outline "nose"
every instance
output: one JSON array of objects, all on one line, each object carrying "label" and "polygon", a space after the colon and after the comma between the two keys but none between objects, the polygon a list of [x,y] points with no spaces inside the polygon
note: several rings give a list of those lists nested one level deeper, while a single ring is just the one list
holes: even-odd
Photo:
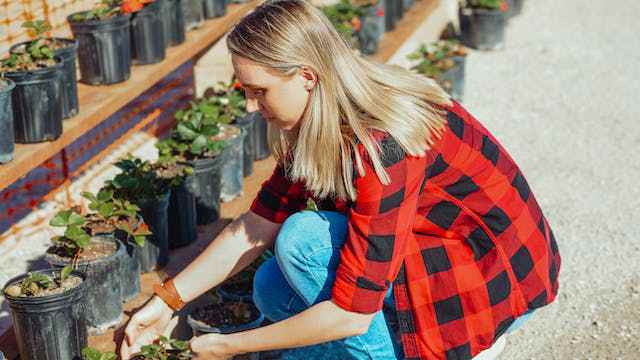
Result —
[{"label": "nose", "polygon": [[259,105],[257,99],[253,98],[248,98],[246,102],[246,108],[248,112],[252,112],[259,111]]}]

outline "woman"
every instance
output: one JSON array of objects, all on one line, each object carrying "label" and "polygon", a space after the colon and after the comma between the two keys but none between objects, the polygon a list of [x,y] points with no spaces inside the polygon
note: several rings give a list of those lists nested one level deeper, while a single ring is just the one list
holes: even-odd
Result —
[{"label": "woman", "polygon": [[[254,301],[274,324],[231,335],[208,334],[191,340],[191,349],[202,359],[225,359],[240,353],[286,348],[282,359],[470,359],[488,348],[496,352],[502,344],[491,347],[526,314],[553,301],[558,291],[559,254],[551,231],[520,170],[497,140],[476,120],[430,80],[395,67],[371,63],[355,55],[318,10],[302,0],[283,0],[263,4],[239,23],[227,38],[235,73],[246,92],[249,110],[259,110],[270,125],[270,144],[278,164],[272,177],[264,183],[250,210],[226,228],[198,258],[173,279],[156,288],[156,295],[128,324],[121,352],[124,358],[155,338],[166,327],[174,310],[243,269],[273,244],[276,256],[259,267],[254,282]],[[302,211],[311,197],[323,211]]]}]

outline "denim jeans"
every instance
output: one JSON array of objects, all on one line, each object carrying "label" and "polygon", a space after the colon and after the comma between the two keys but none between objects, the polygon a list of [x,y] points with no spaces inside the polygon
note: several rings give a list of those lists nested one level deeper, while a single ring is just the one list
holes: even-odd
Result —
[{"label": "denim jeans", "polygon": [[[268,319],[274,322],[280,321],[303,311],[313,305],[330,299],[340,255],[340,250],[346,238],[347,218],[339,213],[303,211],[292,215],[285,221],[277,237],[275,244],[275,256],[261,265],[255,275],[253,297],[256,305]],[[357,359],[380,360],[404,358],[402,348],[396,336],[396,332],[392,325],[397,322],[392,318],[395,314],[392,288],[390,288],[384,302],[385,311],[380,311],[375,314],[367,333],[360,335],[315,345],[285,350],[282,354],[282,360],[300,359],[309,360],[317,359],[336,360]]]},{"label": "denim jeans", "polygon": [[[275,257],[263,263],[255,274],[254,283],[253,299],[256,305],[268,319],[274,322],[283,320],[305,310],[315,304],[331,299],[331,293],[340,257],[340,250],[346,238],[347,220],[345,216],[336,212],[320,211],[303,211],[291,215],[282,226],[275,243]],[[404,359],[404,354],[397,333],[394,298],[391,287],[384,300],[383,310],[376,313],[366,334],[309,346],[284,350],[282,360],[313,360],[318,359],[329,360],[364,359],[373,360]],[[515,320],[506,332],[509,333],[519,327],[531,315],[529,313]]]}]

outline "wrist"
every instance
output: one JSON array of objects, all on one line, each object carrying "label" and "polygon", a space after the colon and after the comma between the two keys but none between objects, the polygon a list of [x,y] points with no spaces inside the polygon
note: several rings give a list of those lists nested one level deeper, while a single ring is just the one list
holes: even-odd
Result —
[{"label": "wrist", "polygon": [[227,348],[230,354],[236,355],[243,354],[248,352],[246,345],[243,345],[243,339],[242,332],[238,332],[240,333],[235,333],[229,334],[224,337]]},{"label": "wrist", "polygon": [[169,279],[169,280],[161,284],[154,284],[154,291],[155,295],[165,303],[168,307],[174,311],[178,311],[186,305],[177,291],[173,283],[173,279]]}]

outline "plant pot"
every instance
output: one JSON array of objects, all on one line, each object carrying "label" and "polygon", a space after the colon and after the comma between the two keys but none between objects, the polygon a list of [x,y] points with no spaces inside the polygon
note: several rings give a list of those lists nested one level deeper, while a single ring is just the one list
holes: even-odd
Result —
[{"label": "plant pot", "polygon": [[212,333],[229,334],[254,329],[260,326],[264,319],[264,315],[251,303],[251,310],[253,315],[251,320],[245,323],[236,325],[215,325],[196,320],[194,314],[197,311],[201,311],[205,308],[210,307],[214,312],[216,307],[223,306],[224,302],[219,303],[221,304],[211,304],[199,309],[197,309],[192,313],[187,316],[187,322],[192,329],[194,337],[204,334]]},{"label": "plant pot", "polygon": [[456,56],[451,59],[455,62],[455,66],[442,73],[437,80],[440,85],[457,101],[461,101],[463,97],[464,91],[465,70],[466,58],[465,56]]},{"label": "plant pot", "polygon": [[160,2],[161,14],[163,30],[163,36],[165,44],[165,47],[174,46],[178,45],[184,42],[186,38],[185,30],[184,15],[181,3],[184,0],[156,0]]},{"label": "plant pot", "polygon": [[238,301],[250,303],[254,303],[253,302],[252,292],[243,292],[233,291],[233,290],[223,286],[220,286],[216,288],[217,295],[224,301]]},{"label": "plant pot", "polygon": [[268,143],[268,124],[263,118],[260,112],[254,112],[249,115],[254,117],[254,130],[255,152],[255,160],[261,160],[266,158],[270,156],[271,152]]},{"label": "plant pot", "polygon": [[196,207],[197,225],[204,225],[209,224],[218,220],[220,216],[220,197],[222,164],[224,160],[224,155],[223,153],[213,158],[196,159],[189,162],[193,169],[193,174],[185,179],[187,189],[196,197]]},{"label": "plant pot", "polygon": [[226,14],[226,10],[227,0],[203,0],[204,16],[206,19],[210,19],[224,16]]},{"label": "plant pot", "polygon": [[[82,349],[87,346],[88,342],[86,315],[87,308],[85,299],[87,288],[87,279],[83,273],[73,270],[72,275],[81,277],[83,281],[76,287],[69,290],[64,293],[40,297],[13,297],[9,295],[5,295],[11,310],[13,326],[16,340],[21,359],[38,360],[57,360],[80,359]],[[28,276],[28,273],[9,280],[5,287],[19,281]],[[56,270],[49,269],[35,272],[50,275]]]},{"label": "plant pot", "polygon": [[142,65],[158,63],[165,59],[165,48],[166,48],[164,36],[161,4],[158,2],[152,2],[144,7],[143,9],[133,15],[131,19],[131,36],[132,58],[135,63]]},{"label": "plant pot", "polygon": [[0,79],[0,164],[6,163],[12,160],[15,140],[13,114],[11,98],[12,98],[12,92],[15,87],[15,83],[8,79]]},{"label": "plant pot", "polygon": [[365,11],[365,15],[361,17],[361,28],[358,32],[358,41],[361,54],[369,55],[377,53],[380,39],[384,31],[384,4],[378,4],[375,6],[369,6]]},{"label": "plant pot", "polygon": [[255,122],[255,117],[248,114],[240,118],[237,118],[234,125],[242,129],[242,131],[245,135],[243,141],[243,176],[246,177],[250,176],[253,172],[253,164],[255,156],[255,138],[254,134]]},{"label": "plant pot", "polygon": [[403,10],[403,12],[407,12],[415,3],[415,0],[402,0]]},{"label": "plant pot", "polygon": [[[63,83],[62,104],[63,119],[67,119],[73,117],[78,113],[79,109],[77,85],[77,69],[76,65],[78,42],[74,39],[52,38],[59,42],[65,44],[65,46],[54,50],[54,54],[61,59],[63,66]],[[19,52],[30,42],[22,42],[11,47],[10,49],[10,53]]]},{"label": "plant pot", "polygon": [[188,191],[185,180],[180,185],[172,188],[170,201],[168,209],[169,229],[169,248],[173,249],[189,245],[195,242],[197,238],[196,198],[192,193]]},{"label": "plant pot", "polygon": [[519,15],[522,11],[524,0],[508,0],[508,11],[507,16],[510,18]]},{"label": "plant pot", "polygon": [[499,10],[476,9],[468,8],[460,8],[459,17],[463,44],[469,47],[480,50],[498,50],[504,48],[504,37],[506,18],[505,14]]},{"label": "plant pot", "polygon": [[159,198],[136,204],[140,207],[143,219],[148,226],[153,235],[147,236],[143,248],[138,248],[136,254],[141,267],[141,272],[149,272],[158,267],[161,268],[167,265],[169,258],[168,208],[171,192],[169,191]]},{"label": "plant pot", "polygon": [[[123,311],[121,299],[120,282],[124,280],[120,278],[120,264],[127,255],[123,244],[113,236],[101,235],[95,235],[91,241],[116,242],[117,248],[115,252],[109,255],[92,260],[80,260],[77,264],[77,269],[86,275],[86,292],[85,301],[87,322],[90,334],[101,334],[120,323]],[[53,268],[61,268],[70,264],[72,259],[68,259],[47,253],[44,258]]]},{"label": "plant pot", "polygon": [[400,21],[402,18],[404,14],[403,0],[392,0],[393,4],[393,10],[396,21],[396,23]]},{"label": "plant pot", "polygon": [[54,66],[36,70],[5,73],[5,77],[11,80],[16,84],[12,92],[12,101],[15,143],[34,143],[53,140],[57,139],[62,133],[62,98],[63,88],[62,84],[63,74],[62,70],[63,64],[59,62]]},{"label": "plant pot", "polygon": [[222,166],[221,173],[222,174],[220,198],[222,202],[227,202],[231,201],[242,194],[243,178],[243,163],[244,165],[243,148],[244,140],[246,133],[240,128],[227,125],[235,131],[235,134],[226,139],[226,145],[224,149],[225,155],[225,160]]},{"label": "plant pot", "polygon": [[396,24],[397,20],[395,14],[394,6],[394,2],[398,0],[383,0],[384,14],[385,27],[385,31],[391,31],[395,29]]},{"label": "plant pot", "polygon": [[96,20],[79,22],[72,20],[74,13],[67,18],[74,36],[78,42],[78,55],[81,77],[80,81],[91,85],[120,83],[130,78],[131,58],[131,49],[130,18],[129,14],[116,16],[105,20]]},{"label": "plant pot", "polygon": [[201,26],[204,20],[204,9],[203,5],[202,0],[181,0],[182,9],[184,14],[184,22],[186,31],[192,30]]}]

